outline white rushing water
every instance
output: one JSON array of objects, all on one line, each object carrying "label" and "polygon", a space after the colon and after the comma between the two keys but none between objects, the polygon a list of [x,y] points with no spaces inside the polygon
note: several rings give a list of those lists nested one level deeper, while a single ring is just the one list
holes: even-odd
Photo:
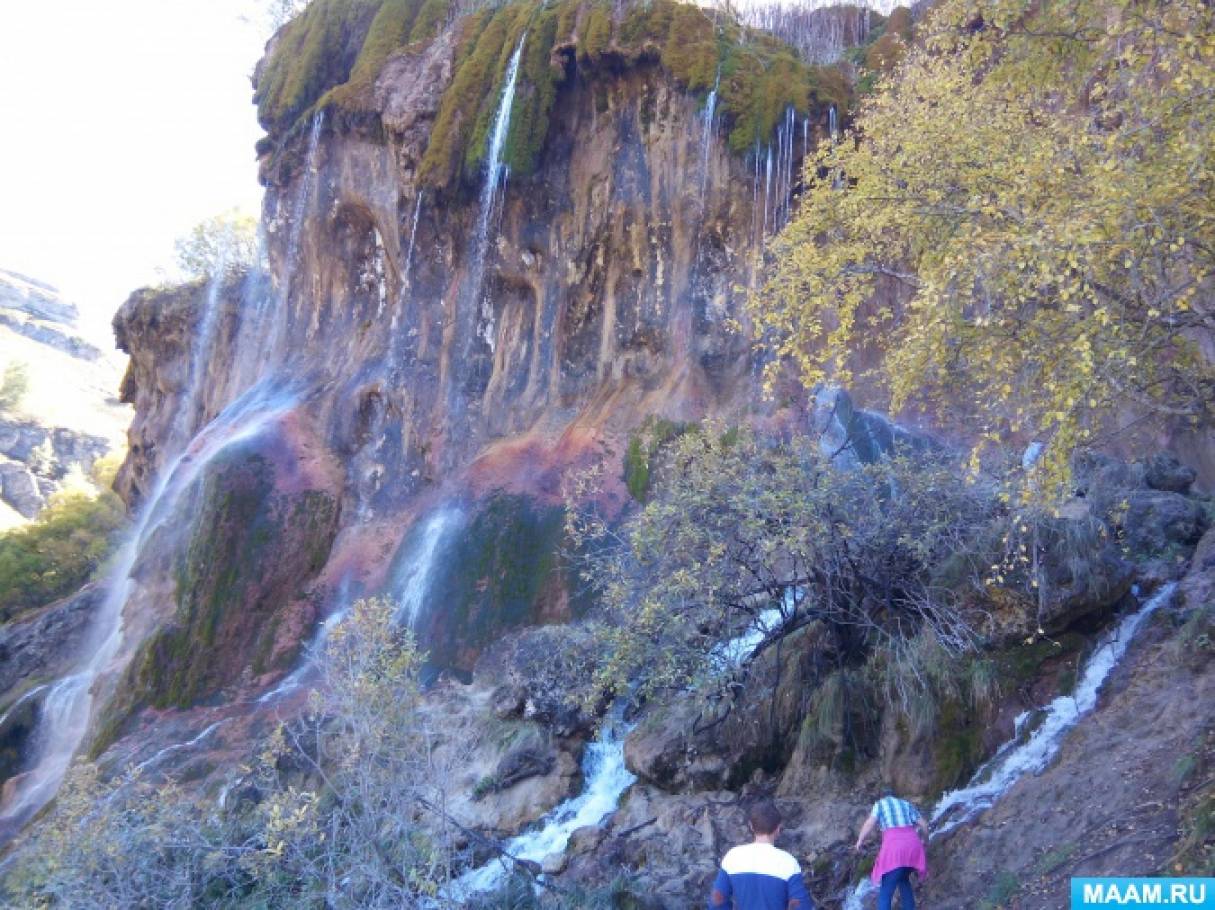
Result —
[{"label": "white rushing water", "polygon": [[207,739],[229,721],[225,719],[211,724],[190,740],[165,747],[144,761],[139,763],[135,766],[139,772],[144,773],[155,768],[162,761],[170,755],[193,748]]},{"label": "white rushing water", "polygon": [[180,400],[182,404],[178,409],[167,443],[172,451],[184,446],[191,436],[202,408],[200,393],[203,379],[214,343],[218,319],[219,301],[228,266],[228,244],[234,242],[229,238],[221,238],[216,261],[212,265],[213,272],[209,277],[204,298],[203,310],[195,327],[189,362],[190,366],[187,383]]},{"label": "white rushing water", "polygon": [[701,113],[701,179],[700,196],[703,203],[707,185],[710,154],[714,128],[717,102],[720,83],[720,64],[715,77],[714,86],[708,95]]},{"label": "white rushing water", "polygon": [[1073,694],[1058,696],[1045,707],[1042,721],[1030,736],[1022,742],[1018,742],[1028,715],[1022,715],[1017,721],[1017,734],[997,752],[993,759],[978,771],[967,786],[944,795],[932,812],[933,838],[943,834],[966,822],[995,803],[1022,776],[1040,773],[1057,754],[1064,736],[1080,718],[1094,709],[1102,685],[1120,661],[1142,624],[1155,612],[1170,603],[1176,587],[1174,582],[1165,585],[1142,606],[1124,618],[1104,636],[1086,662]]},{"label": "white rushing water", "polygon": [[838,116],[836,107],[833,103],[829,109],[829,133],[830,137],[833,142],[838,139]]},{"label": "white rushing water", "polygon": [[69,675],[52,684],[41,711],[34,744],[35,757],[28,770],[17,779],[12,797],[0,813],[0,822],[19,823],[39,809],[54,795],[87,731],[91,719],[94,697],[93,686],[100,674],[109,668],[123,646],[122,612],[134,588],[132,572],[146,544],[157,530],[174,515],[179,500],[216,456],[234,444],[252,439],[294,404],[293,396],[267,386],[259,386],[233,403],[197,435],[188,448],[162,470],[156,484],[139,513],[135,526],[114,558],[104,584],[105,596],[94,617],[83,662]]},{"label": "white rushing water", "polygon": [[[636,779],[625,765],[623,745],[630,728],[623,722],[617,710],[605,719],[595,740],[586,747],[582,763],[584,787],[579,795],[555,807],[540,823],[536,830],[515,837],[504,846],[505,852],[516,859],[539,862],[566,849],[571,834],[579,828],[597,824],[615,809],[622,794]],[[457,900],[466,899],[473,894],[489,891],[501,885],[510,868],[511,862],[503,856],[468,872],[454,882],[448,895]]]},{"label": "white rushing water", "polygon": [[867,897],[878,890],[867,875],[850,891],[845,896],[842,906],[843,910],[864,910],[864,904]]},{"label": "white rushing water", "polygon": [[424,193],[420,188],[417,193],[411,225],[411,230],[404,264],[402,284],[407,288],[412,286],[411,270],[422,203]]},{"label": "white rushing water", "polygon": [[2,729],[7,722],[10,716],[26,702],[34,698],[48,688],[47,684],[41,684],[31,689],[18,698],[0,718],[0,729]]},{"label": "white rushing water", "polygon": [[[485,182],[482,189],[477,227],[473,240],[474,250],[470,268],[469,303],[474,314],[482,304],[481,295],[485,263],[489,245],[489,234],[500,190],[505,184],[508,172],[502,161],[502,155],[508,135],[520,62],[526,36],[526,31],[520,38],[509,62],[498,107],[488,139]],[[487,320],[486,339],[492,347],[492,305],[486,304],[481,315]]]},{"label": "white rushing water", "polygon": [[318,110],[311,122],[303,172],[291,210],[291,222],[288,229],[284,275],[280,293],[267,295],[263,303],[272,307],[268,334],[264,329],[264,319],[259,320],[258,342],[262,345],[265,360],[276,363],[287,335],[290,294],[299,270],[303,235],[309,213],[315,206],[314,196],[317,181],[320,143],[324,125],[324,112]]},{"label": "white rushing water", "polygon": [[[451,532],[460,526],[463,514],[455,505],[440,508],[424,522],[390,583],[390,592],[398,604],[396,620],[408,628],[414,628],[425,607],[441,546]],[[318,659],[332,633],[347,618],[354,599],[350,593],[350,579],[347,575],[339,585],[333,608],[304,652],[300,665],[272,689],[258,698],[260,704],[270,703],[304,685],[312,675]]]},{"label": "white rushing water", "polygon": [[[595,740],[587,746],[582,765],[584,788],[579,795],[559,805],[542,820],[537,830],[520,835],[505,844],[504,851],[516,859],[537,862],[565,850],[572,832],[581,827],[597,824],[615,809],[622,794],[637,779],[626,767],[624,759],[624,741],[631,729],[622,719],[622,705],[618,704],[604,721]],[[768,635],[791,616],[798,592],[791,589],[786,592],[784,606],[760,612],[742,634],[720,645],[716,653],[721,657],[736,663],[750,655]],[[453,885],[449,895],[460,900],[498,887],[509,870],[510,860],[499,858],[464,874]]]},{"label": "white rushing water", "polygon": [[426,608],[441,545],[462,522],[462,512],[454,506],[440,508],[424,522],[418,535],[412,543],[408,554],[401,563],[391,582],[392,590],[398,604],[397,620],[408,628],[415,629]]}]

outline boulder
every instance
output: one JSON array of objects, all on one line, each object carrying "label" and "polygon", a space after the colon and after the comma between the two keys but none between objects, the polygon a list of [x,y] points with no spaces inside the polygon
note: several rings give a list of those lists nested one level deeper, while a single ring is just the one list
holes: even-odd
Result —
[{"label": "boulder", "polygon": [[0,464],[0,497],[24,517],[30,519],[35,518],[45,503],[36,478],[25,466],[9,462]]},{"label": "boulder", "polygon": [[58,676],[77,656],[88,630],[88,620],[105,595],[101,589],[90,585],[68,598],[40,612],[31,619],[0,626],[0,694],[10,692],[23,680]]},{"label": "boulder", "polygon": [[1131,493],[1126,500],[1127,505],[1122,522],[1126,543],[1132,554],[1142,556],[1158,555],[1175,546],[1187,547],[1197,543],[1206,527],[1206,514],[1200,503],[1179,493],[1155,490],[1142,490]]},{"label": "boulder", "polygon": [[1164,453],[1159,453],[1144,461],[1143,466],[1144,479],[1148,487],[1164,492],[1187,493],[1198,476],[1193,469],[1183,464],[1174,456]]},{"label": "boulder", "polygon": [[1215,528],[1206,532],[1200,541],[1191,560],[1189,569],[1180,586],[1180,592],[1184,605],[1189,608],[1209,607],[1215,604]]},{"label": "boulder", "polygon": [[671,792],[734,788],[748,781],[756,771],[772,771],[784,766],[796,743],[807,698],[815,683],[815,656],[821,647],[815,627],[805,627],[790,635],[779,648],[771,648],[756,660],[724,715],[714,715],[713,710],[690,697],[652,708],[625,741],[625,760],[630,772],[660,788]]},{"label": "boulder", "polygon": [[526,745],[508,752],[501,760],[494,774],[495,786],[496,790],[503,790],[529,778],[550,774],[557,763],[557,751],[550,743],[543,745]]}]

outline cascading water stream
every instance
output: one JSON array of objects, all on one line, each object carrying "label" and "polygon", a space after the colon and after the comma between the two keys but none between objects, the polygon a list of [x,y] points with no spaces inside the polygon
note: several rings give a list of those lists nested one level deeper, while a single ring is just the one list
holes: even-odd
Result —
[{"label": "cascading water stream", "polygon": [[404,264],[402,284],[408,288],[412,288],[411,270],[424,191],[419,189],[417,193],[411,225],[411,232]]},{"label": "cascading water stream", "polygon": [[[501,159],[509,129],[519,67],[526,36],[526,31],[520,38],[506,71],[502,93],[489,137],[486,158],[486,174],[481,196],[477,228],[473,241],[474,251],[470,266],[469,307],[474,314],[480,309],[482,318],[488,320],[492,319],[492,305],[482,305],[481,294],[483,284],[485,262],[490,242],[489,233],[500,189],[505,185],[507,170]],[[488,342],[492,345],[492,330],[487,326]]]},{"label": "cascading water stream", "polygon": [[[622,794],[636,779],[624,763],[624,741],[631,727],[624,722],[619,705],[604,721],[595,740],[587,745],[582,762],[584,787],[579,795],[558,805],[542,821],[536,830],[515,837],[504,846],[505,853],[519,860],[538,862],[553,854],[564,852],[572,833],[580,827],[597,824],[615,809]],[[501,857],[467,872],[452,884],[447,895],[455,900],[465,900],[471,895],[492,890],[501,884],[511,865],[508,859]]]},{"label": "cascading water stream", "polygon": [[[554,808],[542,821],[536,830],[517,836],[503,847],[506,854],[518,860],[537,862],[566,849],[571,833],[581,827],[598,824],[615,809],[621,796],[636,779],[626,766],[624,759],[624,742],[632,727],[623,720],[623,702],[618,702],[605,719],[595,740],[587,746],[582,763],[584,786],[580,794]],[[783,607],[773,607],[759,614],[740,635],[721,644],[714,652],[719,659],[737,663],[750,656],[769,634],[790,618],[798,603],[800,588],[786,591]],[[511,862],[503,856],[466,873],[454,882],[448,896],[459,900],[497,888],[509,870]]]},{"label": "cascading water stream", "polygon": [[397,620],[406,627],[415,631],[427,604],[427,596],[430,591],[441,546],[462,521],[462,513],[457,507],[443,507],[426,520],[417,539],[411,545],[409,554],[393,577],[391,585],[398,604]]},{"label": "cascading water stream", "polygon": [[[446,506],[439,509],[423,523],[419,534],[412,543],[389,585],[389,591],[398,604],[396,620],[407,628],[414,629],[424,610],[433,580],[436,564],[442,551],[442,545],[462,521],[462,511],[454,506]],[[333,609],[321,625],[312,641],[305,650],[303,659],[299,666],[276,686],[258,698],[260,704],[270,703],[296,690],[308,681],[331,634],[345,619],[353,603],[350,591],[350,579],[346,576],[339,586]]]},{"label": "cascading water stream", "polygon": [[772,190],[773,162],[771,145],[768,145],[765,170],[764,208],[763,229],[761,235],[761,245],[764,238],[768,235],[769,213]]},{"label": "cascading water stream", "polygon": [[702,134],[701,139],[701,177],[700,198],[703,205],[708,180],[709,162],[720,82],[720,65],[716,73],[714,85],[707,97],[701,115]]},{"label": "cascading water stream", "polygon": [[277,363],[287,334],[290,294],[299,269],[303,229],[312,206],[318,168],[320,141],[324,125],[324,111],[318,111],[312,118],[302,178],[293,204],[287,242],[283,285],[280,293],[267,295],[264,302],[272,306],[270,332],[266,333],[264,329],[264,318],[260,320],[258,335],[264,354],[264,362]]},{"label": "cascading water stream", "polygon": [[831,105],[828,112],[829,122],[829,135],[832,142],[838,141],[838,117],[837,110],[835,105]]},{"label": "cascading water stream", "polygon": [[132,572],[148,541],[174,515],[181,495],[190,488],[216,456],[233,445],[254,438],[271,422],[284,414],[294,404],[294,396],[264,384],[234,402],[196,436],[187,449],[166,466],[141,509],[133,529],[112,562],[104,587],[106,594],[94,618],[85,652],[89,656],[69,675],[52,684],[42,708],[36,735],[36,757],[27,771],[15,779],[13,796],[0,812],[0,829],[15,829],[53,797],[86,733],[92,716],[94,696],[93,685],[102,672],[108,670],[124,644],[122,612],[133,590]]},{"label": "cascading water stream", "polygon": [[190,357],[189,379],[180,399],[182,404],[178,409],[167,442],[171,450],[177,450],[188,442],[203,408],[199,400],[203,377],[214,345],[218,317],[219,299],[227,271],[227,252],[223,241],[207,285],[203,309],[196,327]]},{"label": "cascading water stream", "polygon": [[1058,697],[1045,706],[1043,720],[1024,742],[1017,744],[1016,737],[997,752],[994,758],[978,771],[966,787],[947,793],[940,799],[931,816],[934,838],[952,830],[991,806],[1023,776],[1041,772],[1057,754],[1064,735],[1085,715],[1095,708],[1101,686],[1122,658],[1142,624],[1155,612],[1170,603],[1177,584],[1170,583],[1165,585],[1141,607],[1121,620],[1104,638],[1087,660],[1073,694]]},{"label": "cascading water stream", "polygon": [[[1022,741],[1022,735],[1030,715],[1026,712],[1016,719],[1014,737],[1002,745],[988,762],[978,770],[967,785],[942,796],[931,814],[932,838],[948,833],[993,805],[1021,778],[1044,770],[1060,749],[1064,737],[1082,717],[1095,708],[1101,687],[1122,658],[1143,623],[1156,611],[1168,605],[1176,589],[1175,582],[1165,585],[1136,611],[1126,616],[1106,634],[1086,662],[1073,694],[1058,696],[1042,709],[1044,716],[1032,734]],[[843,896],[843,910],[863,910],[865,899],[876,890],[867,876]]]}]

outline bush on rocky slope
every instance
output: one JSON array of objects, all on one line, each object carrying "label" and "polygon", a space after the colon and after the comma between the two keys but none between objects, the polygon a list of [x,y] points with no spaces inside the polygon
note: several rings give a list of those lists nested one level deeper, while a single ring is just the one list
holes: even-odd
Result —
[{"label": "bush on rocky slope", "polygon": [[83,762],[73,770],[43,824],[16,851],[15,862],[2,883],[13,906],[188,907],[330,906],[366,908],[416,906],[425,895],[433,897],[453,866],[456,831],[441,813],[449,775],[434,765],[434,731],[419,717],[419,674],[422,660],[411,635],[390,622],[395,605],[383,600],[360,601],[328,641],[319,666],[325,678],[302,717],[263,736],[242,779],[232,779],[227,809],[219,811],[187,789],[146,779],[137,771],[105,783],[94,766]]},{"label": "bush on rocky slope", "polygon": [[24,611],[42,606],[73,592],[86,582],[112,549],[116,535],[126,516],[122,501],[108,488],[113,476],[113,466],[102,463],[95,475],[98,492],[80,489],[68,490],[57,494],[34,522],[0,535],[0,622],[11,620]]}]

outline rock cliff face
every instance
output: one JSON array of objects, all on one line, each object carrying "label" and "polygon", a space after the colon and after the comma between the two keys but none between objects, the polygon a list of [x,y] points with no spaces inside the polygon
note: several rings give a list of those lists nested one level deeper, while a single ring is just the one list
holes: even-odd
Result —
[{"label": "rock cliff face", "polygon": [[[389,58],[366,95],[370,106],[356,117],[337,107],[272,137],[261,167],[267,187],[265,222],[270,276],[133,295],[114,320],[119,344],[131,357],[122,397],[137,409],[117,487],[132,506],[144,502],[183,440],[247,395],[274,383],[291,385],[301,446],[339,470],[317,493],[331,503],[341,531],[307,595],[324,614],[339,590],[391,590],[409,553],[411,523],[443,505],[462,510],[461,534],[448,559],[462,570],[436,572],[444,610],[418,619],[438,662],[468,669],[498,627],[569,617],[578,609],[557,559],[563,469],[600,456],[617,466],[628,433],[650,414],[687,420],[754,404],[756,366],[741,307],[763,233],[788,211],[797,159],[825,126],[826,108],[790,113],[777,134],[784,178],[758,179],[759,158],[730,153],[721,124],[704,116],[704,98],[688,91],[657,59],[642,57],[628,66],[581,69],[572,53],[554,62],[566,69],[534,173],[507,179],[495,201],[461,185],[431,187],[418,175],[459,60],[458,29]],[[191,693],[190,703],[235,677],[233,672]],[[607,495],[618,503],[624,490],[613,475]],[[521,557],[520,540],[536,551]]]},{"label": "rock cliff face", "polygon": [[0,406],[0,529],[35,517],[74,468],[88,473],[94,462],[120,442],[121,430],[130,415],[113,400],[110,388],[119,374],[120,365],[78,332],[79,311],[53,288],[16,273],[0,270],[0,374],[14,368],[23,378],[24,391],[12,405]]}]

